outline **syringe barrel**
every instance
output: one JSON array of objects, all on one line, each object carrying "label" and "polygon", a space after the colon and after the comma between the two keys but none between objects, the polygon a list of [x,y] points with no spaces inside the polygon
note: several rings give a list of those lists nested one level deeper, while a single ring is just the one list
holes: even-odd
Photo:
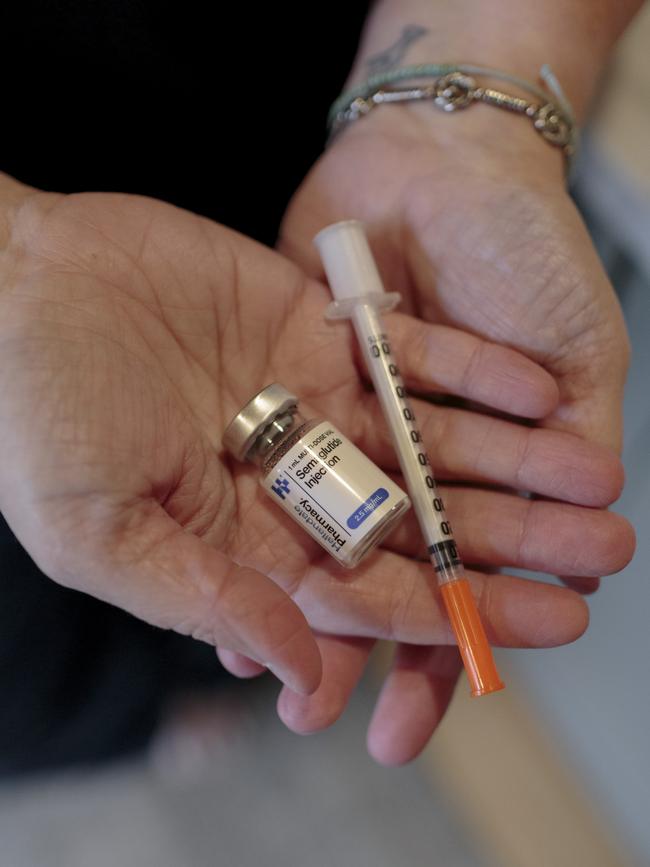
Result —
[{"label": "syringe barrel", "polygon": [[407,483],[412,503],[429,553],[441,583],[462,577],[462,565],[453,539],[450,524],[445,513],[443,501],[439,494],[423,441],[398,368],[380,318],[375,308],[361,299],[354,311],[352,318],[367,368],[389,427],[402,472]]},{"label": "syringe barrel", "polygon": [[330,286],[340,312],[351,316],[365,362],[391,433],[398,458],[441,590],[446,609],[461,653],[473,696],[483,695],[503,688],[477,608],[459,556],[410,403],[378,311],[383,305],[385,291],[361,223],[347,220],[324,229],[316,238]]}]

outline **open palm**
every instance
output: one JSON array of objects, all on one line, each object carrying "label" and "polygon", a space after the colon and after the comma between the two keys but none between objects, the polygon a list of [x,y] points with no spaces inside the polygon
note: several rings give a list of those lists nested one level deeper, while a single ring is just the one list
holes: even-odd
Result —
[{"label": "open palm", "polygon": [[353,217],[367,221],[385,279],[393,291],[401,291],[413,310],[429,321],[446,322],[521,351],[551,372],[560,387],[560,402],[543,424],[568,430],[616,449],[620,448],[622,391],[629,359],[629,347],[620,308],[585,227],[566,190],[561,156],[517,117],[506,116],[497,134],[489,111],[443,118],[429,106],[380,110],[344,131],[311,171],[294,198],[285,217],[280,247],[313,276],[322,273],[310,238],[331,221]]},{"label": "open palm", "polygon": [[[67,197],[29,192],[9,216],[7,241],[0,265],[0,441],[2,448],[0,507],[22,544],[50,577],[117,605],[154,624],[186,633],[220,646],[232,668],[254,672],[256,662],[272,668],[288,687],[289,701],[317,689],[324,664],[324,679],[310,712],[333,715],[344,704],[352,679],[341,683],[338,666],[362,668],[372,637],[386,637],[413,644],[451,643],[430,568],[416,559],[422,551],[412,523],[405,522],[385,548],[352,573],[341,569],[260,492],[254,468],[232,463],[221,450],[220,435],[232,415],[263,385],[278,380],[304,398],[305,409],[340,424],[374,460],[391,471],[397,466],[374,401],[361,382],[349,330],[323,322],[327,291],[278,254],[209,221],[152,200],[100,193]],[[423,431],[433,452],[446,442],[441,475],[480,483],[479,488],[450,488],[447,499],[467,561],[490,568],[512,565],[583,575],[618,569],[630,554],[622,520],[575,505],[538,503],[483,489],[486,482],[524,488],[590,506],[609,503],[621,482],[613,458],[595,446],[585,451],[568,435],[530,430],[507,422],[450,409],[435,412],[425,403],[417,405]],[[407,381],[414,387],[454,392],[515,414],[541,417],[553,411],[558,395],[549,375],[517,353],[450,329],[396,314],[391,321]],[[574,639],[586,625],[585,605],[572,591],[478,571],[471,574],[492,641],[513,645],[547,645]],[[494,464],[477,460],[476,443],[489,441],[503,444],[503,458]],[[574,537],[590,540],[582,557],[575,557]],[[570,491],[559,479],[568,464],[572,467]],[[458,669],[454,661],[444,683],[453,683]],[[609,540],[620,538],[614,554]]]},{"label": "open palm", "polygon": [[[622,396],[629,351],[621,311],[583,224],[564,187],[561,156],[538,137],[520,118],[504,115],[497,124],[492,109],[473,108],[461,116],[445,117],[427,105],[383,107],[351,125],[336,138],[302,183],[285,215],[278,248],[316,279],[323,274],[311,238],[332,221],[351,218],[364,220],[388,290],[402,292],[406,308],[429,322],[443,323],[518,351],[550,371],[559,389],[558,401],[539,413],[537,430],[510,425],[513,441],[503,440],[504,423],[473,413],[438,409],[432,415],[438,434],[429,440],[435,472],[446,474],[450,444],[463,444],[463,467],[455,466],[460,479],[495,483],[501,467],[520,458],[522,468],[532,461],[531,443],[547,441],[552,430],[573,434],[574,450],[558,461],[546,451],[534,481],[521,472],[501,477],[500,482],[516,490],[586,505],[605,505],[617,498],[623,480],[615,455],[621,444]],[[402,743],[410,741],[412,755],[439,719],[448,695],[438,677],[440,650],[400,649],[371,730],[371,750],[382,759],[395,762],[407,756]],[[597,566],[584,560],[593,553],[586,526],[569,525],[576,513],[571,510],[560,517],[559,504],[537,503],[533,508],[556,516],[557,524],[547,525],[541,569],[562,576],[569,585],[586,592],[598,587]],[[495,566],[494,555],[475,557],[473,550],[486,525],[523,506],[509,494],[450,490],[449,507],[454,524],[462,534],[461,548],[468,562]],[[602,547],[601,574],[625,563],[633,548],[632,531],[618,516],[599,514],[602,527],[617,528]],[[431,336],[422,350],[420,370],[428,372],[412,384],[424,392],[437,372],[457,364]],[[587,472],[608,490],[602,498],[584,494],[586,455],[595,455],[592,442],[605,446]],[[519,561],[526,559],[528,544],[518,533],[515,522],[497,529],[492,542],[504,531],[517,540]],[[488,379],[476,373],[487,391],[475,390],[474,398],[485,405],[497,405]],[[294,718],[309,714],[309,702],[295,701]],[[517,415],[533,415],[505,401],[500,408]],[[484,364],[479,351],[473,363],[475,374]],[[396,731],[403,733],[396,747]]]}]

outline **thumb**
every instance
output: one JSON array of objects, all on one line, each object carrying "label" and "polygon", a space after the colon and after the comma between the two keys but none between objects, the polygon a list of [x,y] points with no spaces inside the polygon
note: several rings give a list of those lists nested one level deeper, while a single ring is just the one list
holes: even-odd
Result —
[{"label": "thumb", "polygon": [[[98,504],[82,500],[73,516],[63,503],[59,506],[67,513],[63,524],[75,531],[56,535],[52,522],[40,538],[37,552],[30,550],[29,539],[21,540],[43,571],[59,583],[87,593],[123,609],[145,621],[247,655],[271,669],[284,684],[301,693],[310,694],[318,688],[321,675],[320,653],[305,617],[290,597],[270,579],[253,569],[236,564],[229,557],[176,523],[156,501],[146,500],[119,507],[102,501]],[[13,530],[20,538],[20,526]]]},{"label": "thumb", "polygon": [[[568,372],[562,369],[555,373],[561,397],[556,409],[543,421],[543,426],[573,433],[585,439],[608,447],[620,456],[622,446],[623,424],[623,401],[629,354],[625,344],[621,342],[620,351],[606,365],[599,359],[582,368],[578,365]],[[550,364],[550,373],[554,372]]]}]

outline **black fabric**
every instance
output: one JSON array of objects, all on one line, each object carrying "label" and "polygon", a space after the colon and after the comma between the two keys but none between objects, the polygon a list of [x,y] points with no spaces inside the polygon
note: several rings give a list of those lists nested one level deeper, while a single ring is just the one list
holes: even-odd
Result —
[{"label": "black fabric", "polygon": [[344,83],[358,39],[367,4],[335,2],[315,5],[292,2],[278,4],[135,0],[19,0],[0,28],[2,43],[4,133],[0,164],[4,170],[38,187],[64,191],[89,190],[135,191],[170,201],[206,215],[272,245],[279,221],[289,196],[323,147],[326,111]]},{"label": "black fabric", "polygon": [[60,587],[44,576],[22,549],[4,521],[0,517],[0,697],[0,776],[72,763],[97,761],[138,749],[145,744],[154,727],[166,696],[173,690],[214,686],[221,676],[213,648],[149,626],[123,612],[83,594]]},{"label": "black fabric", "polygon": [[[203,214],[272,245],[287,201],[323,146],[326,110],[341,88],[354,55],[367,4],[332,2],[327,4],[177,3],[143,0],[24,0],[5,4],[0,16],[3,130],[0,168],[35,187],[66,192],[89,190],[133,192],[157,197]],[[107,758],[142,746],[149,737],[166,696],[178,687],[214,683],[220,678],[213,649],[148,626],[111,607],[58,586],[41,574],[0,518],[0,775]]]}]

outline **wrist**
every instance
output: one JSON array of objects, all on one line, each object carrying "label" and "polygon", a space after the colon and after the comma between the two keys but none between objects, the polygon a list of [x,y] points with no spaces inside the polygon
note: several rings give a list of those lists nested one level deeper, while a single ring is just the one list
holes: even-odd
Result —
[{"label": "wrist", "polygon": [[579,122],[583,119],[614,43],[640,5],[642,0],[551,0],[542,4],[534,0],[498,0],[488,8],[478,0],[439,0],[433,5],[430,0],[379,0],[368,19],[358,54],[345,89],[367,79],[372,72],[420,63],[465,63],[498,68],[531,81],[537,81],[542,64],[550,64],[574,108]]},{"label": "wrist", "polygon": [[469,172],[478,171],[482,174],[530,185],[566,187],[566,163],[563,151],[545,141],[525,117],[478,103],[452,113],[445,113],[428,101],[381,105],[368,114],[348,123],[333,141],[332,147],[348,142],[352,147],[357,143],[370,155],[379,142],[394,148],[396,163],[410,162],[412,158],[421,162],[423,151],[432,171]]}]

